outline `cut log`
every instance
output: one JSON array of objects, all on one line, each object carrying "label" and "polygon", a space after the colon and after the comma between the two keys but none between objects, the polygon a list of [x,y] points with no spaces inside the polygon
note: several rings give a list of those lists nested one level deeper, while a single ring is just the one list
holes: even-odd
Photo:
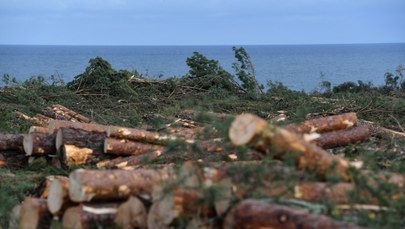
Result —
[{"label": "cut log", "polygon": [[91,121],[90,119],[84,116],[61,105],[57,104],[56,104],[49,107],[45,108],[42,112],[43,115],[59,120],[67,120],[75,122],[90,123]]},{"label": "cut log", "polygon": [[149,169],[126,170],[87,170],[79,169],[72,172],[69,177],[69,194],[72,201],[78,202],[102,200],[113,200],[126,199],[133,195],[138,195],[143,194],[148,195],[152,193],[153,186],[157,184],[161,181],[173,177],[173,173],[170,169],[156,170]]},{"label": "cut log", "polygon": [[28,132],[29,134],[36,133],[41,133],[46,134],[48,133],[48,129],[46,127],[38,126],[31,126]]},{"label": "cut log", "polygon": [[48,126],[47,125],[48,131],[48,133],[56,133],[59,129],[63,127],[73,129],[79,129],[87,131],[106,132],[107,132],[108,128],[108,126],[99,124],[85,123],[74,122],[62,120],[50,120]]},{"label": "cut log", "polygon": [[47,204],[45,199],[33,198],[27,197],[23,202],[21,207],[20,214],[19,228],[24,229],[32,229],[30,228],[36,229],[49,228],[51,219],[51,215],[47,208]]},{"label": "cut log", "polygon": [[62,222],[63,228],[72,229],[80,229],[103,228],[114,228],[114,220],[117,213],[118,203],[109,203],[107,204],[81,204],[75,207],[71,207],[66,210],[63,216]]},{"label": "cut log", "polygon": [[[311,142],[325,149],[326,149],[353,144],[359,143],[368,140],[370,137],[370,132],[369,128],[365,125],[360,125],[362,126],[358,126],[348,129],[344,129],[335,131],[327,132],[320,134],[315,133],[315,135],[319,135],[313,140]],[[305,134],[304,137],[305,139]]]},{"label": "cut log", "polygon": [[24,135],[20,134],[0,134],[0,151],[22,151],[23,149],[23,143]]},{"label": "cut log", "polygon": [[121,139],[127,139],[146,143],[159,144],[166,144],[170,141],[174,141],[179,140],[178,138],[168,135],[160,134],[159,132],[149,131],[141,129],[128,128],[122,127],[110,126],[107,131],[107,136],[110,137]]},{"label": "cut log", "polygon": [[126,229],[130,229],[134,228],[145,229],[147,228],[147,210],[143,203],[137,198],[132,196],[124,203],[119,206],[117,212],[114,222],[119,228]]},{"label": "cut log", "polygon": [[87,148],[91,149],[96,153],[103,154],[104,148],[104,141],[106,137],[106,132],[91,131],[87,131],[82,129],[78,129],[68,128],[61,127],[57,132],[55,141],[56,149],[60,151],[63,144],[64,145],[72,145],[76,146],[80,148]]},{"label": "cut log", "polygon": [[61,176],[49,175],[44,178],[37,187],[32,193],[32,197],[43,199],[49,198],[48,197],[50,191],[51,185],[54,181],[59,180],[67,180],[67,177],[63,176]]},{"label": "cut log", "polygon": [[59,177],[59,178],[52,181],[49,188],[49,191],[47,199],[47,203],[49,211],[54,215],[59,216],[61,216],[65,209],[75,204],[70,200],[69,195],[69,179],[66,177]]},{"label": "cut log", "polygon": [[56,154],[55,139],[55,134],[33,133],[31,134],[26,134],[24,135],[23,144],[24,150],[27,156],[38,155],[52,155]]},{"label": "cut log", "polygon": [[46,127],[49,123],[52,119],[53,120],[52,118],[45,116],[41,114],[39,114],[35,115],[32,119],[32,121],[35,125],[42,126]]},{"label": "cut log", "polygon": [[229,138],[234,145],[243,145],[248,144],[261,151],[267,153],[271,153],[274,157],[282,159],[287,153],[293,153],[297,168],[300,169],[308,169],[316,172],[319,176],[324,178],[327,176],[339,176],[345,180],[350,180],[347,171],[349,164],[345,159],[333,156],[321,148],[315,145],[305,141],[302,137],[285,129],[269,124],[264,120],[252,114],[243,114],[236,117],[229,130]]},{"label": "cut log", "polygon": [[309,120],[306,121],[300,124],[292,124],[285,127],[288,131],[290,131],[301,134],[308,133],[315,133],[313,132],[319,133],[332,131],[344,129],[353,127],[357,122],[357,117],[356,113],[350,112],[352,113],[347,113],[325,117]]},{"label": "cut log", "polygon": [[161,152],[157,151],[155,151],[150,153],[142,155],[136,155],[125,157],[119,157],[109,160],[104,160],[97,163],[97,167],[100,168],[120,168],[131,167],[143,164],[151,161],[155,159],[161,155]]},{"label": "cut log", "polygon": [[249,199],[241,202],[234,207],[228,214],[224,221],[224,229],[242,229],[246,228],[253,229],[267,228],[278,229],[294,229],[298,228],[313,229],[323,228],[324,229],[360,229],[361,227],[351,224],[337,221],[325,216],[312,214],[303,210],[298,210],[293,208],[272,203],[267,203],[255,200],[249,200]]},{"label": "cut log", "polygon": [[154,154],[161,154],[165,151],[165,147],[158,145],[149,144],[138,142],[133,141],[126,139],[125,139],[106,138],[104,142],[104,153],[119,155],[137,155],[153,153]]},{"label": "cut log", "polygon": [[181,219],[186,221],[190,221],[192,217],[197,215],[204,216],[214,215],[213,209],[208,206],[204,205],[201,200],[202,196],[200,192],[196,190],[190,189],[179,189],[177,188],[165,193],[161,197],[156,199],[149,210],[147,222],[149,229],[171,228],[171,226],[176,220]]},{"label": "cut log", "polygon": [[90,164],[94,164],[106,158],[105,157],[102,152],[101,153],[90,148],[84,148],[78,147],[74,145],[64,145],[61,147],[62,159],[63,166],[64,165],[68,167],[81,165]]},{"label": "cut log", "polygon": [[24,168],[26,167],[28,163],[28,159],[22,151],[5,151],[0,153],[0,167],[6,167],[10,169],[19,169]]}]

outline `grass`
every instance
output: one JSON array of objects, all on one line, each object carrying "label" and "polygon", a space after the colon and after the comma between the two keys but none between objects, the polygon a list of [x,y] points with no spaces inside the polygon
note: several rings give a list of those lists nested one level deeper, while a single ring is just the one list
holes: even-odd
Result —
[{"label": "grass", "polygon": [[[91,91],[69,87],[61,82],[50,82],[39,77],[34,77],[25,82],[8,84],[0,89],[0,133],[25,133],[32,124],[17,117],[14,111],[19,111],[31,116],[37,114],[44,108],[53,104],[61,104],[94,120],[98,123],[131,127],[146,126],[158,127],[168,123],[183,110],[189,109],[197,111],[196,121],[202,123],[207,127],[201,139],[207,138],[215,134],[227,139],[227,132],[232,119],[220,120],[210,115],[211,111],[233,115],[245,112],[253,113],[269,120],[280,111],[284,111],[288,117],[286,121],[276,125],[283,125],[304,120],[310,116],[335,114],[345,112],[356,112],[360,118],[397,131],[403,131],[405,126],[405,94],[398,91],[394,93],[386,93],[379,90],[372,90],[355,92],[351,91],[343,91],[312,95],[287,89],[281,84],[271,84],[268,92],[257,98],[215,87],[202,90],[186,91],[177,79],[168,80],[163,84],[133,85],[114,79],[111,87],[103,85],[103,91],[98,91],[92,84]],[[378,172],[382,171],[395,172],[405,175],[405,140],[393,137],[375,136],[367,142],[335,149],[330,152],[344,154],[346,158],[363,160],[367,169]],[[13,206],[20,202],[31,193],[46,175],[55,174],[68,174],[70,171],[56,170],[40,161],[38,161],[23,169],[0,169],[0,226],[7,229],[9,213]],[[325,203],[321,206],[323,213],[335,218],[353,222],[371,228],[401,228],[404,222],[405,212],[405,202],[403,198],[397,201],[389,200],[385,195],[392,192],[392,187],[381,185],[373,192],[389,210],[375,213],[354,212],[350,216],[334,211],[333,204]],[[229,160],[224,154],[206,155],[199,149],[175,143],[169,146],[171,150],[164,157],[157,159],[153,163],[175,162],[180,164],[186,160],[196,160],[202,158],[206,161]],[[265,176],[272,172],[272,165],[277,162],[269,158],[264,158],[262,163],[255,167],[237,166],[231,170],[240,175],[234,178],[240,183],[250,187],[261,187]],[[236,152],[241,158],[252,158],[246,148],[238,148]],[[298,178],[293,176],[288,178],[284,175],[276,178],[287,185]],[[221,187],[206,192],[213,199],[219,198]],[[301,180],[312,180],[317,179],[310,174],[304,174]],[[253,197],[261,196],[260,189],[249,194]],[[223,147],[230,147],[230,142],[224,141]],[[313,207],[319,210],[319,206],[309,204],[309,208]],[[125,78],[126,74],[121,72],[119,76]],[[101,80],[105,84],[111,81]]]}]

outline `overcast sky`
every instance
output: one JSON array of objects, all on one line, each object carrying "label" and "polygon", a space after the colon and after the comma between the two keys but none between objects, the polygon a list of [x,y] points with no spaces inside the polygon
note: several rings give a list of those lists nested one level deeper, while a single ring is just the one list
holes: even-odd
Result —
[{"label": "overcast sky", "polygon": [[0,44],[35,44],[100,45],[205,45],[290,44],[320,44],[405,42],[405,0],[0,0]]}]

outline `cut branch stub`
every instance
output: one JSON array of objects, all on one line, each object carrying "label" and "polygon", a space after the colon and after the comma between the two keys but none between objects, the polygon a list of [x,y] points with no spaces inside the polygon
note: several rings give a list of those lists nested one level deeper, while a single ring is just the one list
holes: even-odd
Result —
[{"label": "cut branch stub", "polygon": [[285,127],[288,130],[297,133],[312,133],[316,132],[319,133],[332,131],[344,129],[353,127],[357,122],[357,115],[353,112],[349,112],[351,113],[346,113],[338,115],[334,115],[315,119],[308,120],[300,124],[292,124]]},{"label": "cut branch stub", "polygon": [[293,208],[272,203],[266,203],[261,201],[248,199],[241,202],[234,207],[227,215],[224,222],[224,229],[242,229],[246,228],[253,229],[267,228],[278,229],[294,229],[298,228],[313,229],[323,228],[324,229],[361,229],[362,227],[347,223],[337,221],[325,216],[312,214],[303,210],[298,210]]},{"label": "cut branch stub", "polygon": [[[279,127],[269,124],[264,120],[252,114],[243,114],[236,117],[229,130],[229,135],[231,142],[235,145],[243,145],[247,144],[265,153],[270,153],[275,156],[282,159],[285,156],[291,154],[294,158],[299,169],[307,169],[315,171],[319,175],[323,177],[327,175],[338,175],[345,180],[350,180],[346,171],[350,164],[345,159],[333,156],[321,148],[304,140],[301,136]],[[333,167],[333,170],[329,169]]]},{"label": "cut branch stub", "polygon": [[166,170],[139,169],[135,170],[88,170],[78,169],[71,173],[69,177],[69,191],[70,199],[76,202],[92,201],[99,200],[114,200],[125,199],[133,195],[147,194],[149,196],[152,192],[153,186],[165,179],[172,177],[172,170]]}]

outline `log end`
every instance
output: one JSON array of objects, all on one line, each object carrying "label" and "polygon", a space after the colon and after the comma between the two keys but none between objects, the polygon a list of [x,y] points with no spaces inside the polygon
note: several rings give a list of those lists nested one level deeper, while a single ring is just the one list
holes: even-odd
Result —
[{"label": "log end", "polygon": [[63,144],[63,135],[62,128],[58,130],[56,135],[55,142],[56,151],[59,152],[61,151],[61,148]]},{"label": "log end", "polygon": [[91,197],[86,199],[83,190],[83,185],[81,182],[81,177],[82,173],[86,170],[82,169],[78,169],[70,173],[69,178],[69,196],[72,201],[77,202],[90,201],[91,199]]},{"label": "log end", "polygon": [[27,156],[31,156],[33,152],[33,143],[32,134],[24,134],[23,143],[24,152],[25,152]]},{"label": "log end", "polygon": [[64,182],[68,183],[68,180],[62,181],[58,179],[54,179],[56,180],[53,180],[51,184],[50,184],[48,197],[47,199],[47,203],[49,211],[54,215],[55,215],[61,211],[65,200],[65,196],[67,196],[68,195],[67,190],[67,185],[64,185]]},{"label": "log end", "polygon": [[253,140],[256,135],[257,134],[267,125],[266,121],[254,115],[246,113],[247,114],[242,114],[237,116],[231,125],[230,129],[229,130],[229,137],[231,141],[234,145],[243,145],[247,144]]}]

